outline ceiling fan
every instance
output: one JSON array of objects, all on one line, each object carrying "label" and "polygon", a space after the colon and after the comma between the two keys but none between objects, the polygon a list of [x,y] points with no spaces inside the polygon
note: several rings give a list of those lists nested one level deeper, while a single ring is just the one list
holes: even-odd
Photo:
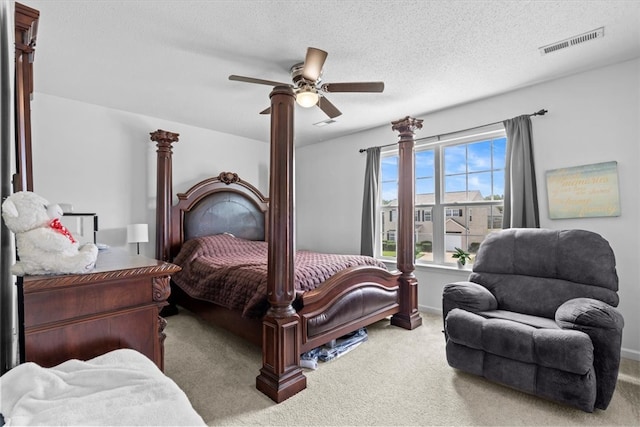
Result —
[{"label": "ceiling fan", "polygon": [[[272,86],[289,86],[293,88],[296,98],[296,102],[303,107],[308,108],[317,105],[328,117],[332,119],[341,115],[341,111],[327,99],[325,93],[352,92],[384,92],[384,82],[360,82],[338,83],[322,83],[321,79],[324,65],[328,53],[320,49],[309,47],[306,53],[305,61],[294,65],[290,69],[292,84],[235,75],[230,75],[229,80],[260,84]],[[270,114],[270,108],[264,110],[259,114]]]}]

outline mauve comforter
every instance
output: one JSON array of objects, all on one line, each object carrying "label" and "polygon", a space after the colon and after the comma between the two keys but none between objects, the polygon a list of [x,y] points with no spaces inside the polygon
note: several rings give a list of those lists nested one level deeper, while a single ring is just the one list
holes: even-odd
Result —
[{"label": "mauve comforter", "polygon": [[[182,267],[181,271],[171,276],[172,280],[191,297],[215,303],[233,310],[239,310],[247,317],[262,317],[268,308],[268,302],[266,297],[267,283],[267,243],[262,241],[249,241],[226,234],[191,239],[186,242],[173,262]],[[334,274],[349,267],[363,265],[368,265],[386,268],[383,263],[371,257],[356,255],[327,254],[307,251],[297,251],[295,258],[295,288],[298,293],[314,289]]]}]

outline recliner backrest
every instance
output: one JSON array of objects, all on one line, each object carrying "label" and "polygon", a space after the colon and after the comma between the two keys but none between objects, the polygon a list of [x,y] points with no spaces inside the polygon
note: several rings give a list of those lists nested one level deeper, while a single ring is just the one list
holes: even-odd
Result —
[{"label": "recliner backrest", "polygon": [[489,234],[482,243],[475,259],[469,280],[484,286],[495,295],[500,309],[553,318],[557,307],[569,299],[581,297],[595,298],[614,306],[618,306],[618,279],[615,267],[615,256],[608,242],[599,234],[584,230],[560,230],[512,228]]}]

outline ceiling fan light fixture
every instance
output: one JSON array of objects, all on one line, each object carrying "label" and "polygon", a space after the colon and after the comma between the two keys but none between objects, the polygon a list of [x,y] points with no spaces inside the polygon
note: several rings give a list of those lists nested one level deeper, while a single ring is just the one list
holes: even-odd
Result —
[{"label": "ceiling fan light fixture", "polygon": [[[281,83],[274,81],[235,75],[230,75],[229,80],[266,85],[274,87],[287,86],[292,89],[297,103],[304,108],[310,108],[316,106],[331,120],[341,115],[341,111],[326,98],[325,93],[342,92],[384,92],[384,82],[363,82],[321,83],[323,68],[328,52],[316,48],[308,47],[304,62],[293,65],[290,70],[292,84]],[[268,108],[260,112],[260,114],[270,114],[272,109]]]},{"label": "ceiling fan light fixture", "polygon": [[308,88],[302,90],[296,94],[296,101],[301,107],[308,108],[315,106],[318,102],[319,96],[316,90]]}]

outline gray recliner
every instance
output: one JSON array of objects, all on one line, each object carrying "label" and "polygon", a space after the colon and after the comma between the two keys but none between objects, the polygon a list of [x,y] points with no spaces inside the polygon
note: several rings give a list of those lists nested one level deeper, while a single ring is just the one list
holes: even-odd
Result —
[{"label": "gray recliner", "polygon": [[488,235],[480,246],[468,281],[446,284],[443,293],[443,313],[447,360],[450,366],[526,392],[592,412],[595,408],[606,409],[615,389],[619,368],[622,333],[624,322],[622,315],[615,308],[618,304],[618,282],[613,251],[606,240],[598,234],[583,230],[508,229]]}]

